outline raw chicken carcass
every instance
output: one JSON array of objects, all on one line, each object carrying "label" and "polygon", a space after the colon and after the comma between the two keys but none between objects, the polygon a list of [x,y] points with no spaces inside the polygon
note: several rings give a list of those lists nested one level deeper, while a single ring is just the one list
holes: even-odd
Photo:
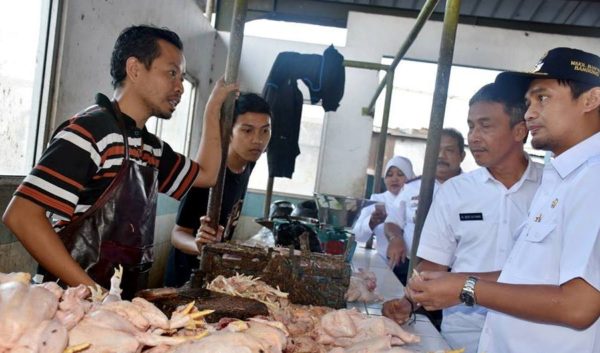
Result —
[{"label": "raw chicken carcass", "polygon": [[287,343],[287,336],[285,332],[271,325],[263,322],[251,321],[247,324],[249,324],[249,328],[245,331],[243,331],[243,334],[247,334],[252,336],[262,341],[264,345],[268,348],[264,353],[278,353],[282,352],[285,347]]},{"label": "raw chicken carcass", "polygon": [[62,353],[67,346],[68,342],[68,337],[67,330],[61,323],[56,320],[47,320],[42,322],[30,332],[22,335],[16,347],[11,350],[11,352],[20,353]]},{"label": "raw chicken carcass", "polygon": [[286,347],[286,352],[291,353],[325,353],[326,351],[324,347],[316,342],[312,337],[306,336],[300,336],[298,337],[294,337],[288,340],[288,344]]},{"label": "raw chicken carcass", "polygon": [[348,312],[356,312],[343,309],[337,310],[324,315],[321,319],[321,326],[326,334],[333,337],[354,337],[357,333],[357,329],[355,324]]},{"label": "raw chicken carcass", "polygon": [[86,315],[74,328],[69,331],[69,345],[76,345],[87,343],[91,344],[90,348],[84,353],[93,353],[97,352],[112,353],[122,353],[137,352],[143,345],[152,346],[157,346],[162,344],[171,345],[181,344],[190,338],[180,336],[174,337],[161,336],[139,330],[136,326],[118,314],[107,310],[98,309]]},{"label": "raw chicken carcass", "polygon": [[7,282],[0,285],[0,349],[13,349],[22,336],[30,333],[43,322],[52,319],[57,311],[58,303],[56,296],[46,289],[39,286],[31,286],[28,284],[20,282]]},{"label": "raw chicken carcass", "polygon": [[0,284],[10,282],[20,282],[25,284],[29,284],[31,280],[31,275],[28,273],[23,272],[3,273],[0,272]]},{"label": "raw chicken carcass", "polygon": [[378,337],[373,337],[356,344],[351,347],[345,348],[335,348],[328,353],[376,353],[383,352],[387,350],[391,349],[391,336],[376,336]]},{"label": "raw chicken carcass", "polygon": [[260,353],[271,352],[265,344],[260,340],[251,335],[240,332],[219,332],[196,341],[189,341],[183,344],[174,347],[170,353]]},{"label": "raw chicken carcass", "polygon": [[416,343],[420,341],[419,337],[405,331],[393,321],[383,316],[369,316],[354,310],[341,309],[327,314],[322,317],[320,326],[317,330],[317,342],[324,344],[341,347],[353,347],[366,340],[379,337],[390,337],[391,344],[398,345],[409,343]]},{"label": "raw chicken carcass", "polygon": [[382,336],[373,338],[360,342],[360,343],[348,348],[337,347],[329,351],[328,353],[417,353],[413,351],[406,349],[402,347],[392,347],[393,341],[390,336]]},{"label": "raw chicken carcass", "polygon": [[67,288],[63,293],[56,314],[56,318],[69,330],[75,326],[84,316],[90,309],[92,305],[90,301],[84,300],[89,296],[90,292],[88,288],[83,285],[78,285],[80,286]]},{"label": "raw chicken carcass", "polygon": [[152,328],[159,328],[167,330],[170,325],[168,317],[153,304],[146,300],[142,298],[136,298],[138,297],[132,299],[132,304],[138,308],[143,316],[148,322]]},{"label": "raw chicken carcass", "polygon": [[365,271],[359,268],[359,272],[353,273],[350,279],[350,284],[346,296],[347,301],[350,302],[361,301],[369,303],[383,301],[383,297],[374,292],[376,285],[376,277],[374,273],[369,271]]},{"label": "raw chicken carcass", "polygon": [[52,292],[55,295],[57,299],[60,299],[63,295],[65,290],[61,287],[55,282],[50,281],[52,282],[45,282],[38,285]]},{"label": "raw chicken carcass", "polygon": [[142,331],[144,331],[148,329],[150,325],[149,321],[146,318],[142,313],[139,306],[134,305],[131,301],[120,300],[122,301],[113,301],[104,303],[99,307],[101,310],[105,310],[113,312],[121,316],[126,319],[133,324],[137,328]]}]

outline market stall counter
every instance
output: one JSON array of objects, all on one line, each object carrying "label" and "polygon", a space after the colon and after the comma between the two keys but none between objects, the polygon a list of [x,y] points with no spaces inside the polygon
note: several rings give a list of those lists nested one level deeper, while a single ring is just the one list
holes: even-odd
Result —
[{"label": "market stall counter", "polygon": [[[383,297],[385,301],[396,298],[401,298],[404,294],[404,287],[375,249],[366,249],[363,243],[359,243],[355,251],[352,261],[352,267],[355,272],[361,269],[373,272],[377,278],[377,287],[376,292]],[[431,352],[450,349],[450,347],[441,335],[435,328],[428,318],[423,315],[417,314],[414,322],[401,326],[407,331],[421,337],[421,342],[410,346],[410,349],[419,352]],[[374,303],[354,302],[347,304],[348,308],[354,308],[365,314],[374,315],[381,315],[381,311],[383,303]]]}]

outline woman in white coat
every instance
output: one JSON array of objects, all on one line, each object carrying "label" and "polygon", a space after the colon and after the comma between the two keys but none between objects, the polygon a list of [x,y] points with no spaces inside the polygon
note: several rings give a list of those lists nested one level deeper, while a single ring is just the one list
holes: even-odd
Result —
[{"label": "woman in white coat", "polygon": [[[377,252],[381,256],[390,264],[398,278],[407,271],[408,263],[404,258],[399,258],[395,261],[390,261],[390,257],[388,254],[388,248],[389,242],[384,233],[384,221],[386,220],[387,214],[392,209],[395,199],[403,188],[406,181],[415,177],[410,159],[400,156],[395,156],[388,161],[383,172],[384,177],[384,181],[387,191],[382,193],[372,194],[370,199],[379,203],[363,208],[359,217],[354,226],[353,231],[357,241],[366,242],[374,233]],[[394,241],[405,242],[402,238],[391,240]]]}]

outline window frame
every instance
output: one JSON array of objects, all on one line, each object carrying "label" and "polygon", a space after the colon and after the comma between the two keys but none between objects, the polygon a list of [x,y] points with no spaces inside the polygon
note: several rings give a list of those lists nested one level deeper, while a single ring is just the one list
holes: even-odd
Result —
[{"label": "window frame", "polygon": [[61,19],[63,0],[42,0],[41,7],[42,11],[37,52],[37,57],[41,59],[41,65],[36,65],[32,90],[31,113],[29,117],[29,126],[26,136],[23,172],[14,171],[0,174],[0,177],[24,177],[29,169],[33,168],[43,152],[50,138],[52,131],[51,121],[53,88],[56,77],[56,68],[59,52],[58,47]]}]

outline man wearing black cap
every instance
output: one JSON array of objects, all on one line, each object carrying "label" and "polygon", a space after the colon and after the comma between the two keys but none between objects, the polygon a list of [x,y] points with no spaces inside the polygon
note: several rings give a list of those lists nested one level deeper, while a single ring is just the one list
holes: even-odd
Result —
[{"label": "man wearing black cap", "polygon": [[409,281],[409,289],[414,300],[431,309],[445,308],[462,302],[468,305],[478,304],[489,308],[478,351],[489,353],[534,352],[600,352],[600,218],[595,215],[600,205],[600,58],[590,53],[568,48],[557,48],[548,52],[532,73],[504,72],[497,77],[496,83],[518,89],[524,94],[528,108],[525,118],[535,148],[551,151],[554,156],[545,167],[541,185],[531,204],[528,218],[514,235],[518,239],[501,273],[467,274],[436,272],[422,272],[420,277]]}]

